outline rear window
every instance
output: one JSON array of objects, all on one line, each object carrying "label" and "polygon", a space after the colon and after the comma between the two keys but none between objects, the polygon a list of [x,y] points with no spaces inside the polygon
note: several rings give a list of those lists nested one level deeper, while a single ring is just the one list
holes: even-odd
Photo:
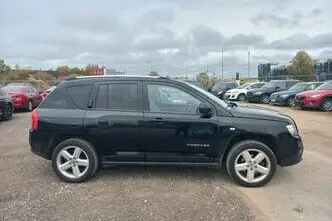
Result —
[{"label": "rear window", "polygon": [[87,108],[88,101],[89,99],[92,86],[93,85],[81,85],[77,86],[67,87],[67,92],[70,97],[75,105],[79,106],[78,107],[83,109]]}]

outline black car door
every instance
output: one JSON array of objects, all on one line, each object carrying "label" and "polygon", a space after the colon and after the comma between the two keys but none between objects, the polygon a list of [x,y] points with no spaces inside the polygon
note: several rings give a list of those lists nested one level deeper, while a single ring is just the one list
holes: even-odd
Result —
[{"label": "black car door", "polygon": [[3,114],[6,107],[6,95],[4,91],[0,88],[0,116],[2,116],[2,114]]},{"label": "black car door", "polygon": [[213,162],[215,154],[219,148],[217,117],[215,114],[209,118],[202,118],[197,109],[199,104],[206,101],[192,92],[176,85],[162,83],[146,82],[143,84],[144,116],[144,122],[141,126],[141,148],[145,153],[146,157],[145,160],[155,162],[179,162],[206,163]]},{"label": "black car door", "polygon": [[97,144],[101,154],[105,158],[101,160],[114,161],[143,161],[143,156],[136,154],[139,149],[140,128],[139,125],[143,121],[142,98],[142,83],[139,81],[117,81],[115,82],[104,82],[95,84],[92,91],[91,99],[89,102],[90,107],[85,116],[85,126],[89,129],[90,139]]}]

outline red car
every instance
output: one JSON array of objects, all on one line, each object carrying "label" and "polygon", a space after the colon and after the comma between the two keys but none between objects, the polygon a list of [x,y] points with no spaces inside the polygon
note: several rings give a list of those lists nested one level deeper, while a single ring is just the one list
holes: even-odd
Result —
[{"label": "red car", "polygon": [[52,86],[52,87],[48,89],[41,93],[43,94],[41,94],[43,101],[56,87],[56,86]]},{"label": "red car", "polygon": [[25,109],[29,111],[31,111],[41,103],[42,99],[41,93],[40,93],[32,86],[22,86],[16,85],[18,86],[12,86],[8,85],[2,88],[2,89],[6,92],[11,95],[13,103],[14,109]]},{"label": "red car", "polygon": [[295,101],[297,106],[301,107],[318,108],[322,110],[323,111],[332,111],[332,81],[328,81],[318,87],[314,90],[306,91],[299,93],[296,95],[296,99]]}]

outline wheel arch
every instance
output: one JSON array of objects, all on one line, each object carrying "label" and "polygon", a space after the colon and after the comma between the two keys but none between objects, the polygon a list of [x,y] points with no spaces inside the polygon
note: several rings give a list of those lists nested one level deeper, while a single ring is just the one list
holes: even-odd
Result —
[{"label": "wheel arch", "polygon": [[[58,144],[59,145],[62,142],[69,139],[80,139],[85,141],[89,143],[93,146],[94,146],[90,139],[84,136],[71,135],[61,134],[62,135],[57,135],[52,137],[48,145],[48,154],[50,157],[50,159],[52,155],[54,150]],[[99,157],[98,151],[95,147],[94,149],[96,150],[98,157]]]},{"label": "wheel arch", "polygon": [[221,163],[225,163],[227,156],[232,147],[236,144],[242,141],[249,140],[254,140],[260,142],[264,144],[270,148],[274,154],[276,158],[278,163],[279,163],[279,159],[278,155],[277,146],[278,146],[277,141],[272,135],[268,135],[248,134],[238,134],[240,135],[235,135],[228,143],[226,147],[226,148],[222,154],[221,159],[222,159]]}]

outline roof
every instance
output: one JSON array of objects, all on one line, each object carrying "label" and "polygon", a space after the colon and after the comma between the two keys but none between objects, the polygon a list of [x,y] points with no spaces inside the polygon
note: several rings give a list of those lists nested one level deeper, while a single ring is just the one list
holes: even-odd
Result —
[{"label": "roof", "polygon": [[156,76],[152,76],[136,75],[96,75],[94,76],[80,76],[72,78],[74,79],[79,79],[96,78],[163,78],[165,77]]}]

